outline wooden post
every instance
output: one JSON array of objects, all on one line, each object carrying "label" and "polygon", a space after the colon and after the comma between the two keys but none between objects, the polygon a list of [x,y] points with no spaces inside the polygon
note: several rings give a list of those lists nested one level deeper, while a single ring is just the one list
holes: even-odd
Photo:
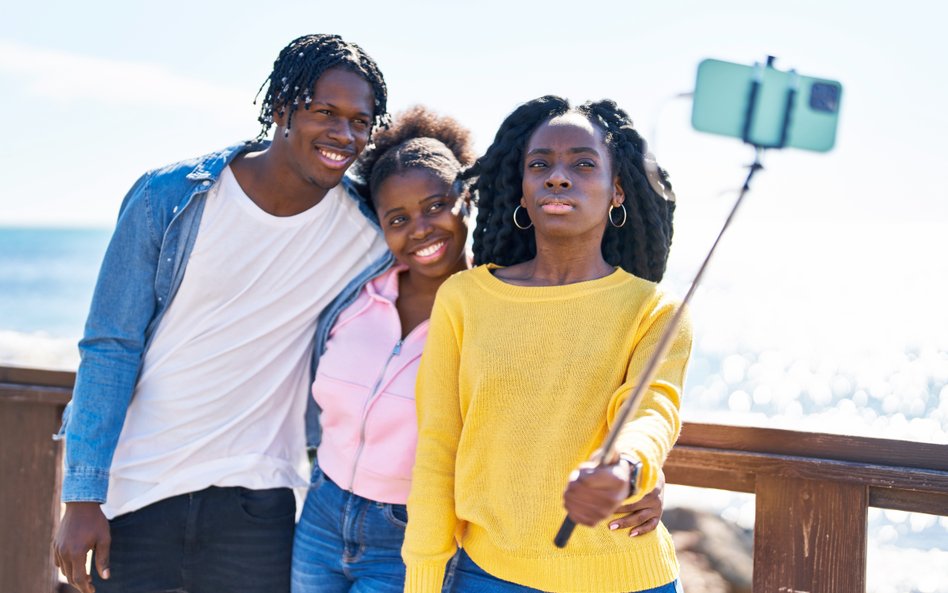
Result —
[{"label": "wooden post", "polygon": [[[7,382],[11,373],[0,373],[0,582],[4,591],[47,593],[58,590],[58,575],[50,553],[51,539],[59,521],[62,446],[51,437],[58,431],[63,408],[70,395],[68,387],[39,387]],[[51,377],[62,382],[71,381],[71,375],[65,378],[54,372]]]},{"label": "wooden post", "polygon": [[755,593],[866,593],[867,512],[869,499],[867,486],[862,484],[803,479],[763,474],[757,475],[754,547],[753,589]]}]

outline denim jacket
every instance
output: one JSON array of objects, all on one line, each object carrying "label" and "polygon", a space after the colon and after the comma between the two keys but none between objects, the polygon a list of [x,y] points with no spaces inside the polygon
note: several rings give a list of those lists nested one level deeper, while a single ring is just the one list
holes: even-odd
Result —
[{"label": "denim jacket", "polygon": [[[61,432],[67,442],[62,501],[106,501],[111,463],[150,340],[180,285],[198,232],[207,194],[225,167],[239,154],[266,148],[268,143],[244,142],[208,155],[174,164],[148,172],[135,183],[122,202],[117,223],[100,270],[83,338],[79,344],[81,360],[71,401],[66,411]],[[348,179],[343,180],[348,195],[359,202],[361,212],[378,228],[374,213],[358,196]],[[381,269],[389,267],[392,257],[387,252],[375,265]],[[307,435],[318,439],[318,426],[307,426]],[[317,422],[316,413],[307,411],[307,423]]]}]

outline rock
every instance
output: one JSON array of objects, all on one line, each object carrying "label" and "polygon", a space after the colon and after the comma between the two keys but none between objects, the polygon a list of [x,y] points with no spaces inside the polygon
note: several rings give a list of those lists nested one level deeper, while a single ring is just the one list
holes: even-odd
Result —
[{"label": "rock", "polygon": [[753,543],[753,533],[745,530],[715,514],[684,508],[670,508],[663,513],[662,521],[671,532],[681,566],[681,578],[685,593],[752,593]]}]

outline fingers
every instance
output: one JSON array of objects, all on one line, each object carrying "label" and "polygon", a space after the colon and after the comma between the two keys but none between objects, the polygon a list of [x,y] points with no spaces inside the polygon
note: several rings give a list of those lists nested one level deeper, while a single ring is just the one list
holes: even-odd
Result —
[{"label": "fingers", "polygon": [[89,546],[71,544],[60,540],[63,536],[62,525],[53,546],[55,563],[69,583],[83,593],[94,593],[94,588],[91,583],[91,578],[86,572],[86,562]]},{"label": "fingers", "polygon": [[95,593],[91,577],[86,568],[86,562],[89,551],[95,550],[97,567],[102,578],[108,578],[108,568],[110,541],[109,524],[97,502],[68,502],[66,506],[66,512],[59,527],[54,543],[56,564],[70,584],[83,593]]},{"label": "fingers", "polygon": [[108,536],[99,539],[95,547],[95,552],[93,556],[98,573],[103,580],[108,580],[110,577],[109,563],[110,547],[110,537]]},{"label": "fingers", "polygon": [[52,555],[53,557],[54,563],[56,567],[61,569],[62,563],[60,557],[55,540],[54,541],[51,546]]},{"label": "fingers", "polygon": [[620,517],[609,522],[608,526],[610,530],[629,529],[629,536],[632,537],[646,533],[655,529],[659,522],[659,517],[647,510],[642,510],[637,512]]},{"label": "fingers", "polygon": [[86,572],[86,554],[66,558],[66,570],[64,573],[69,583],[75,587],[82,593],[94,593],[95,589],[92,583],[90,575]]},{"label": "fingers", "polygon": [[590,467],[585,464],[581,468],[574,472],[564,494],[564,505],[571,519],[579,524],[591,526],[596,524],[612,514],[620,506],[628,491],[628,475],[623,476],[622,470],[617,465],[597,467]]}]

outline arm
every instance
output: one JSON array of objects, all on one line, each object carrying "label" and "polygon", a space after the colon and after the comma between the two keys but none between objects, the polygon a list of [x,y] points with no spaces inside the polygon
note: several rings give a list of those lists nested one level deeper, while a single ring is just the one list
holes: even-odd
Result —
[{"label": "arm", "polygon": [[657,486],[650,492],[636,502],[622,505],[616,510],[616,514],[624,515],[609,522],[610,530],[629,529],[629,536],[633,537],[647,533],[654,530],[661,519],[664,502],[663,498],[665,481],[663,472],[660,472]]},{"label": "arm", "polygon": [[66,503],[66,512],[54,542],[55,561],[71,583],[85,593],[92,591],[91,580],[85,570],[85,560],[89,550],[96,548],[97,567],[102,578],[108,578],[108,557],[110,538],[108,524],[99,505],[106,500],[110,466],[141,364],[146,330],[156,309],[155,277],[159,256],[160,234],[156,232],[148,200],[149,175],[144,175],[131,189],[123,202],[117,224],[101,267],[83,339],[80,343],[81,361],[77,374],[70,412],[65,425],[66,447],[66,465],[63,478],[62,499]]},{"label": "arm", "polygon": [[[691,348],[691,330],[687,318],[683,318],[675,332],[673,342],[656,375],[634,416],[626,421],[616,442],[616,451],[625,457],[638,460],[641,464],[635,485],[630,488],[631,471],[627,463],[619,462],[598,468],[591,463],[584,463],[572,476],[564,496],[564,503],[571,518],[579,524],[593,525],[614,513],[627,497],[631,497],[633,503],[655,489],[661,475],[661,466],[678,437],[680,430],[679,406],[685,371]],[[607,421],[611,429],[619,410],[630,394],[639,375],[645,367],[674,313],[674,306],[666,303],[647,316],[637,331],[625,381],[612,396],[607,414]]]},{"label": "arm", "polygon": [[462,328],[451,317],[445,306],[443,286],[434,304],[425,350],[420,365],[416,387],[416,400],[419,436],[408,506],[409,520],[402,552],[407,569],[405,591],[417,593],[429,592],[436,593],[441,590],[446,563],[456,552],[455,534],[458,527],[454,502],[455,461],[462,425],[459,396],[460,340]]}]

